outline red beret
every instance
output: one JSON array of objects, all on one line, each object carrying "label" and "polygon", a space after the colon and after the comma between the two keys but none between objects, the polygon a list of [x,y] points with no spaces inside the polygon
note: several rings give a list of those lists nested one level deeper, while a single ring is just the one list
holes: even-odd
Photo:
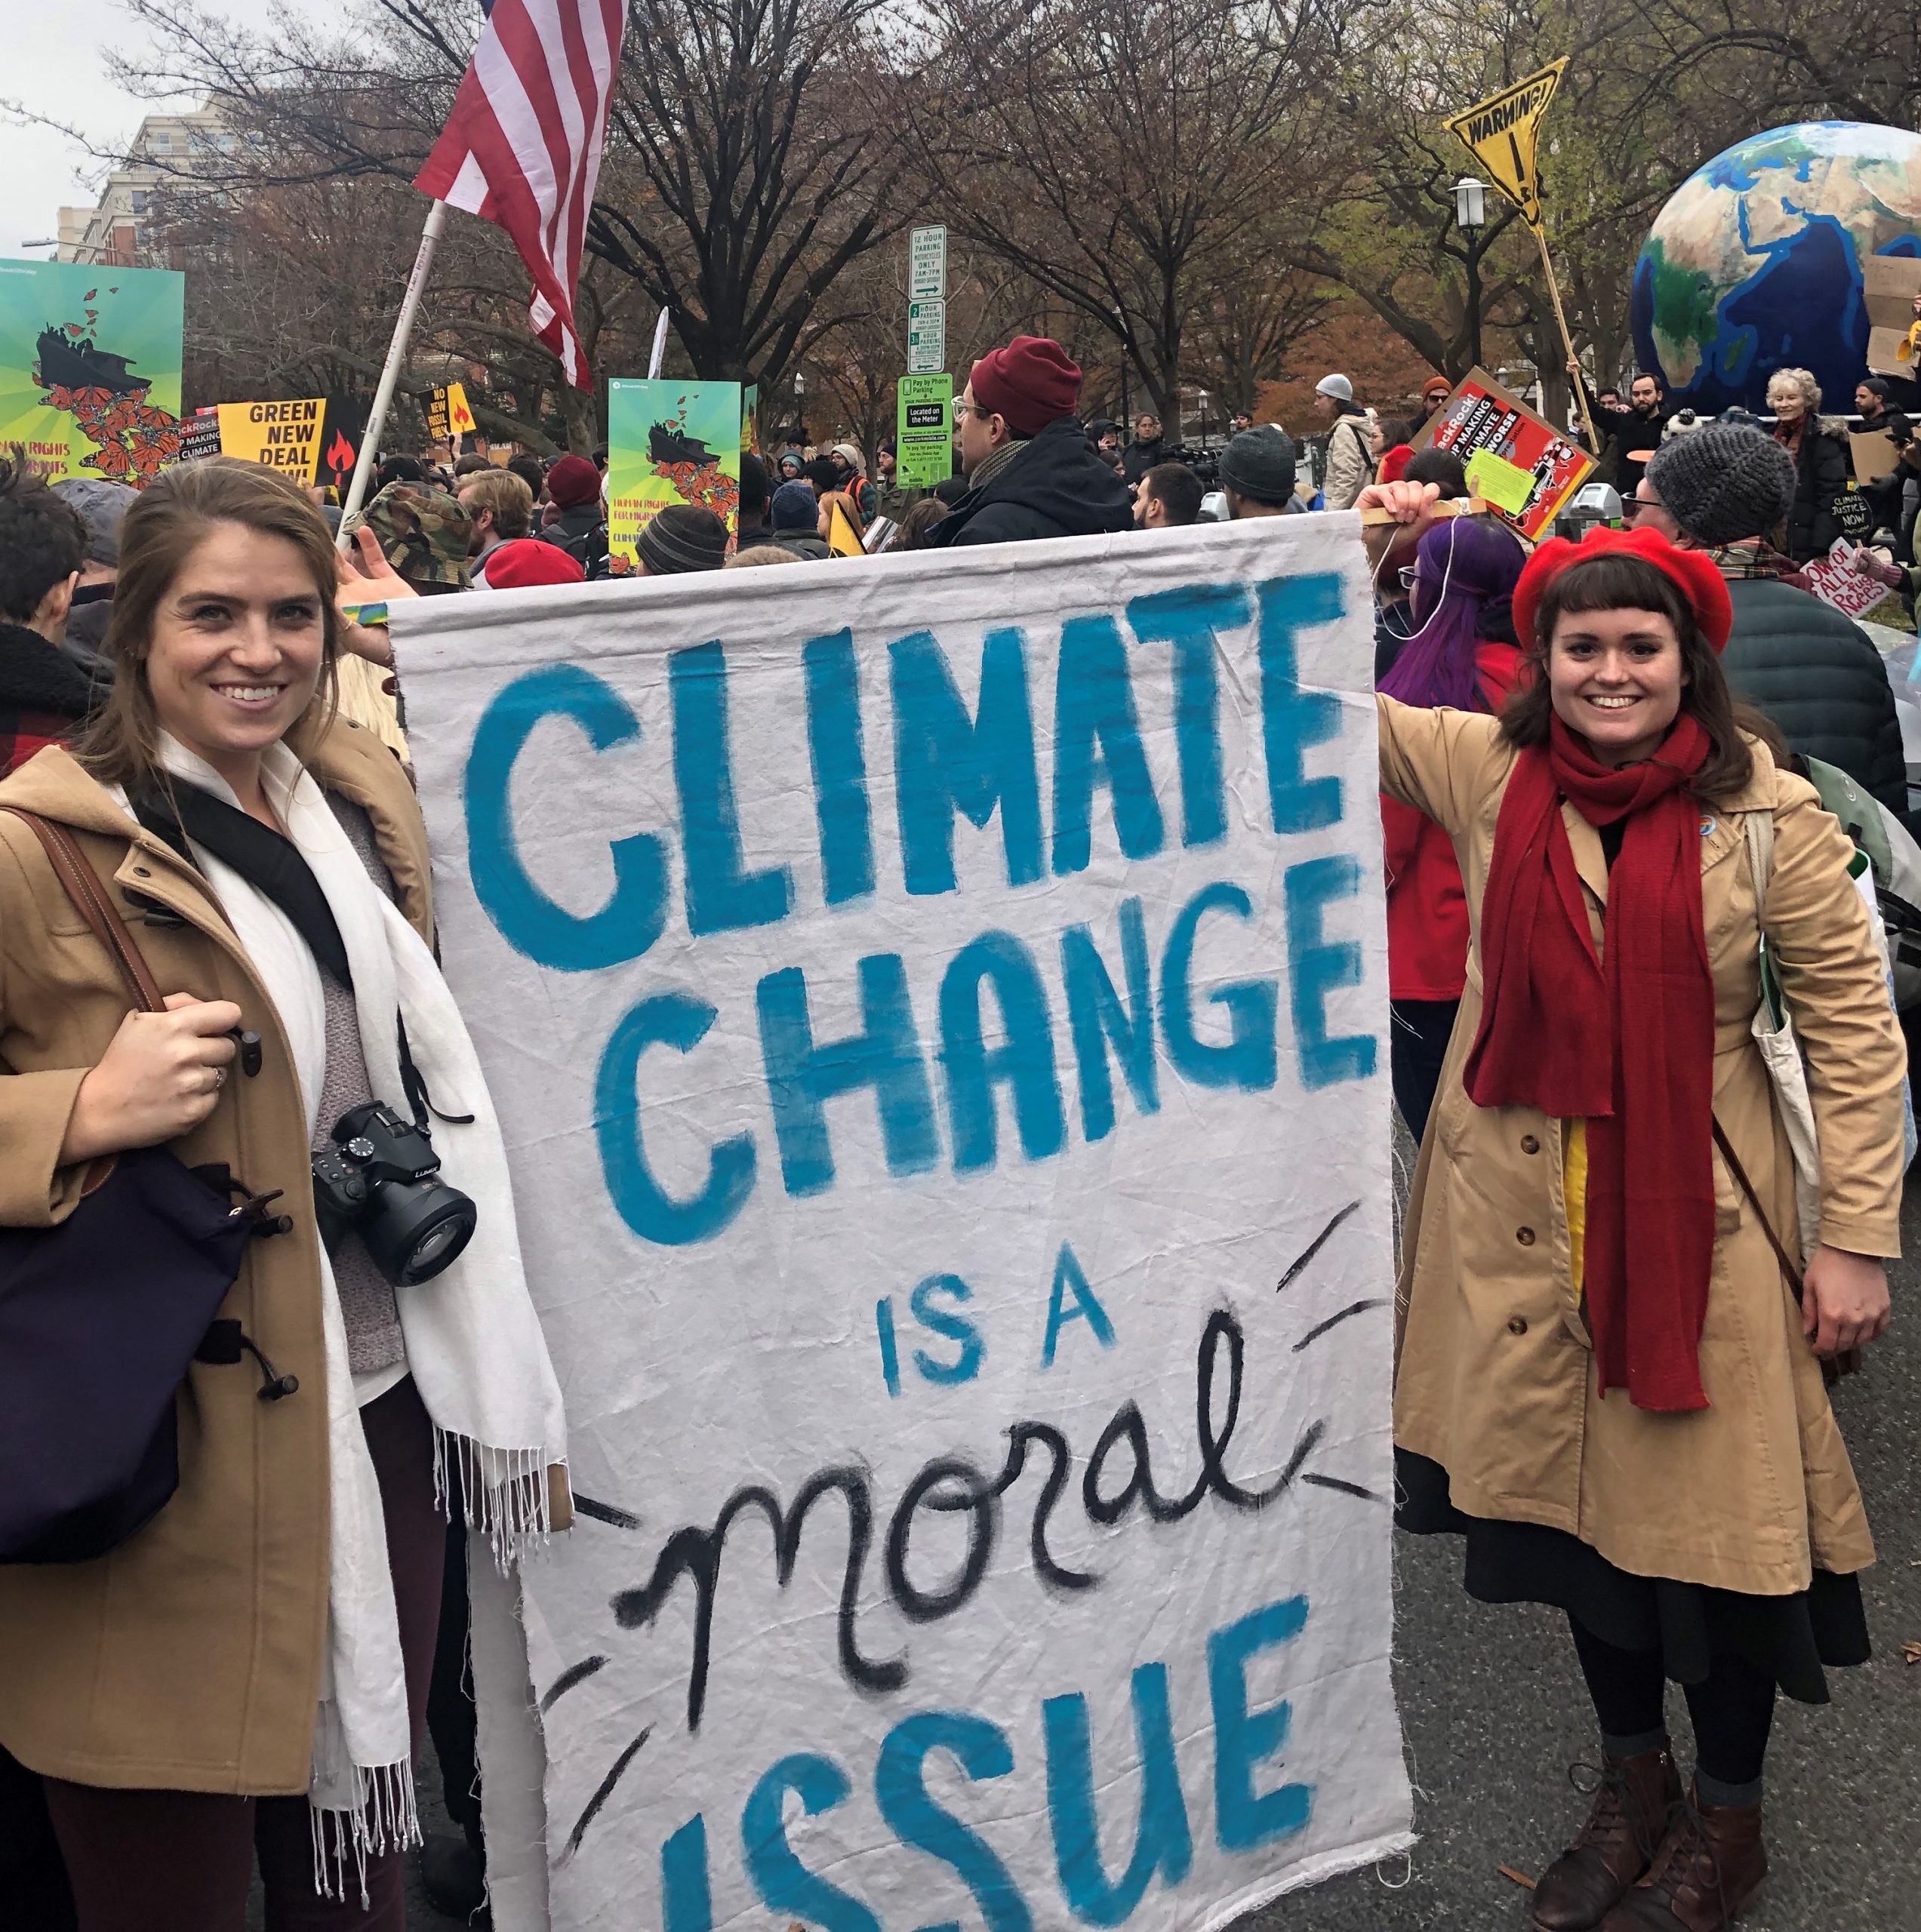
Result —
[{"label": "red beret", "polygon": [[498,546],[487,558],[481,569],[486,588],[494,589],[583,583],[586,575],[582,565],[559,546],[536,537],[513,540]]},{"label": "red beret", "polygon": [[[1550,583],[1570,566],[1605,553],[1625,553],[1654,566],[1674,583],[1692,610],[1697,626],[1717,655],[1725,649],[1732,628],[1732,608],[1726,586],[1718,568],[1704,552],[1679,549],[1653,529],[1623,530],[1601,527],[1590,531],[1580,543],[1556,537],[1541,544],[1525,567],[1513,595],[1513,614],[1516,632],[1525,648],[1535,642],[1536,617],[1541,597]],[[1547,641],[1541,638],[1538,646],[1544,651]]]},{"label": "red beret", "polygon": [[1073,415],[1079,398],[1082,372],[1057,343],[1045,337],[1021,335],[973,364],[969,381],[974,398],[987,413],[1002,415],[1017,435],[1033,436],[1055,420]]}]

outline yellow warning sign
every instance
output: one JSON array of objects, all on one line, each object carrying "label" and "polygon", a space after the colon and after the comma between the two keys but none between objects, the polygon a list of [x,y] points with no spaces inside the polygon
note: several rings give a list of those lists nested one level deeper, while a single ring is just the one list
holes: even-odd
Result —
[{"label": "yellow warning sign", "polygon": [[453,435],[463,436],[475,433],[477,426],[461,383],[454,381],[446,386],[448,429]]},{"label": "yellow warning sign", "polygon": [[1498,188],[1517,206],[1530,226],[1539,227],[1542,217],[1537,162],[1537,142],[1541,120],[1556,91],[1569,61],[1564,56],[1445,123],[1469,147]]}]

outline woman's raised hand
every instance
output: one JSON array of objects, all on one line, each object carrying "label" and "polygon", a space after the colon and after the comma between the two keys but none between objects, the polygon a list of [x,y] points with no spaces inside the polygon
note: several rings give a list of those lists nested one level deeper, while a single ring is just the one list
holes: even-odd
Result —
[{"label": "woman's raised hand", "polygon": [[[1371,572],[1377,580],[1387,554],[1418,538],[1436,521],[1433,512],[1440,494],[1437,485],[1398,482],[1371,485],[1363,488],[1353,506],[1359,511],[1387,512],[1390,521],[1365,525],[1362,534]],[[1402,546],[1401,554],[1412,554]]]},{"label": "woman's raised hand", "polygon": [[1437,485],[1402,482],[1371,485],[1363,488],[1353,506],[1358,510],[1386,510],[1396,522],[1414,524],[1430,512],[1441,495]]},{"label": "woman's raised hand", "polygon": [[356,529],[348,549],[337,552],[340,582],[336,598],[343,619],[341,638],[342,648],[385,669],[393,664],[391,644],[384,626],[362,626],[346,614],[349,611],[370,603],[391,602],[416,598],[419,592],[396,571],[382,550],[376,533],[363,524]]},{"label": "woman's raised hand", "polygon": [[162,1144],[187,1132],[212,1112],[237,1048],[229,1035],[241,1025],[241,1009],[230,1001],[200,1001],[188,993],[169,995],[164,1013],[128,1012],[101,1059],[80,1083],[58,1162],[66,1166],[132,1149]]},{"label": "woman's raised hand", "polygon": [[1876,1340],[1886,1331],[1891,1318],[1891,1302],[1885,1266],[1880,1260],[1822,1244],[1818,1247],[1804,1271],[1803,1327],[1821,1358],[1830,1358]]}]

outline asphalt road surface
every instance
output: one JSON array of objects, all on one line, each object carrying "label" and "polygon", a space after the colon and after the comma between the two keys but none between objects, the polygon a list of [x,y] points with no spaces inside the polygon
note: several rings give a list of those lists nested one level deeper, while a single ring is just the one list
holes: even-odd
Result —
[{"label": "asphalt road surface", "polygon": [[[1396,1677],[1421,1836],[1410,1858],[1314,1887],[1242,1921],[1236,1932],[1432,1932],[1432,1928],[1525,1928],[1527,1894],[1498,1868],[1538,1875],[1574,1832],[1587,1806],[1567,1783],[1567,1766],[1597,1755],[1592,1721],[1562,1618],[1546,1610],[1478,1605],[1460,1589],[1458,1543],[1396,1535]],[[1921,1639],[1921,1260],[1910,1258],[1895,1270],[1895,1324],[1870,1351],[1866,1372],[1842,1388],[1837,1409],[1865,1494],[1880,1558],[1864,1582],[1875,1659],[1864,1669],[1829,1673],[1834,1702],[1820,1709],[1782,1700],[1769,1761],[1767,1804],[1772,1875],[1742,1924],[1745,1932],[1921,1932],[1921,1667],[1904,1663],[1903,1643]],[[434,1912],[409,1879],[412,1932],[442,1932],[460,1922]],[[1903,1233],[1910,1257],[1921,1257],[1921,1181],[1910,1180]],[[1669,1710],[1683,1768],[1692,1761],[1685,1703],[1671,1689]],[[429,1766],[420,1781],[423,1816],[430,1829],[441,1818],[437,1775]]]},{"label": "asphalt road surface", "polygon": [[[1592,1720],[1562,1617],[1543,1609],[1479,1605],[1461,1591],[1458,1542],[1396,1535],[1396,1673],[1421,1837],[1408,1862],[1341,1878],[1288,1898],[1242,1921],[1236,1932],[1428,1932],[1430,1927],[1525,1927],[1526,1894],[1498,1868],[1538,1875],[1577,1829],[1587,1804],[1566,1783],[1566,1767],[1598,1754]],[[1863,1669],[1829,1672],[1833,1703],[1818,1709],[1781,1700],[1769,1758],[1766,1804],[1772,1875],[1741,1924],[1746,1932],[1921,1932],[1921,1666],[1905,1664],[1902,1646],[1921,1632],[1921,1183],[1910,1177],[1904,1217],[1904,1260],[1891,1274],[1896,1316],[1889,1334],[1868,1350],[1867,1370],[1839,1390],[1836,1410],[1864,1490],[1879,1559],[1863,1581],[1875,1658]],[[1684,1770],[1692,1761],[1685,1703],[1671,1686],[1668,1712]]]}]

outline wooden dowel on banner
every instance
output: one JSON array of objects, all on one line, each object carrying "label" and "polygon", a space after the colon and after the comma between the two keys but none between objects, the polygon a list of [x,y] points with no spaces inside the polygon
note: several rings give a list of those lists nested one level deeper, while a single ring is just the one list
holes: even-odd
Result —
[{"label": "wooden dowel on banner", "polygon": [[[1480,515],[1488,513],[1493,506],[1485,500],[1477,497],[1439,500],[1427,507],[1422,514],[1430,518],[1444,519],[1464,515]],[[1359,512],[1363,528],[1382,526],[1400,521],[1390,511],[1381,509],[1369,509]]]},{"label": "wooden dowel on banner", "polygon": [[1570,373],[1579,412],[1586,430],[1591,453],[1598,457],[1600,453],[1599,441],[1565,315],[1544,225],[1531,224],[1541,254],[1550,298]]}]

